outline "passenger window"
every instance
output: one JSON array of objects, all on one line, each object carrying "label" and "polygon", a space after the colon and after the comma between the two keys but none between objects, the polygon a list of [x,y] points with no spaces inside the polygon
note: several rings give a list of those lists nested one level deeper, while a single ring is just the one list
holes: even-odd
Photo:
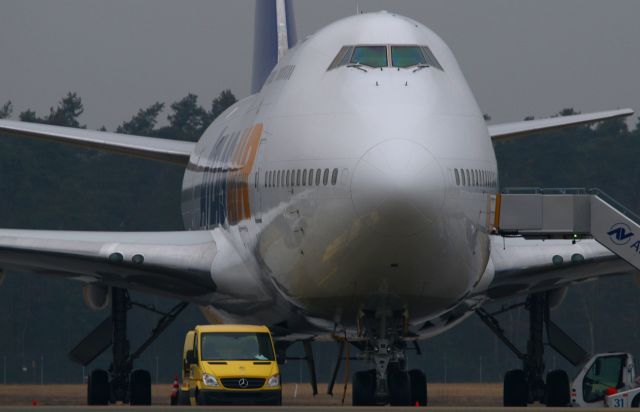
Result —
[{"label": "passenger window", "polygon": [[332,173],[331,182],[331,184],[335,186],[337,182],[338,174],[338,170],[339,169],[335,168]]},{"label": "passenger window", "polygon": [[325,187],[328,183],[329,173],[329,169],[325,169],[323,179],[323,185],[325,185]]},{"label": "passenger window", "polygon": [[296,186],[300,186],[301,180],[301,171],[298,169],[296,173]]},{"label": "passenger window", "polygon": [[350,64],[359,64],[376,68],[381,67],[388,67],[387,52],[387,46],[356,46],[350,60]]},{"label": "passenger window", "polygon": [[306,186],[307,174],[307,169],[304,169],[302,173],[302,186]]},{"label": "passenger window", "polygon": [[459,173],[457,168],[455,170],[454,168],[455,175],[455,179],[457,187],[458,186],[460,186],[460,178]]},{"label": "passenger window", "polygon": [[318,186],[320,185],[321,175],[321,169],[317,169],[316,174],[315,182],[316,186]]},{"label": "passenger window", "polygon": [[404,68],[421,65],[427,65],[427,62],[419,46],[392,46],[391,49],[392,63],[393,67]]}]

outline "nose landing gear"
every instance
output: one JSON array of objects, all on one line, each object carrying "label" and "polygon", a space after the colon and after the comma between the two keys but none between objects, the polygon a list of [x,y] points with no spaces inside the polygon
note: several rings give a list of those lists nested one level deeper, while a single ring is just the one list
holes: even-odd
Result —
[{"label": "nose landing gear", "polygon": [[363,312],[361,319],[364,326],[363,335],[366,339],[361,347],[363,358],[373,364],[373,369],[355,373],[353,377],[353,406],[388,405],[396,406],[412,406],[418,404],[425,407],[427,400],[427,390],[425,374],[419,370],[408,371],[406,367],[406,338],[406,313],[400,312],[389,313],[385,312]]}]

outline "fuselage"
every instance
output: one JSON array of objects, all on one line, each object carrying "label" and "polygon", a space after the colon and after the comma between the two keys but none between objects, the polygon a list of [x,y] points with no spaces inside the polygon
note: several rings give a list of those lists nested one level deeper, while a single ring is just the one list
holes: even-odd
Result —
[{"label": "fuselage", "polygon": [[[265,287],[236,296],[221,283],[221,298],[211,303],[218,316],[239,318],[272,325],[286,323],[293,312],[325,331],[337,325],[353,329],[361,311],[405,311],[411,326],[417,329],[459,306],[488,275],[491,198],[497,187],[497,164],[484,118],[451,51],[439,37],[422,25],[404,17],[385,12],[352,16],[330,25],[291,49],[274,69],[261,91],[233,105],[212,124],[197,144],[183,183],[183,215],[186,229],[219,229],[227,236],[244,265],[242,272],[260,281]],[[357,64],[335,65],[345,47],[385,46],[389,60],[384,68]],[[427,46],[440,66],[395,67],[392,46]],[[229,267],[223,277],[232,277],[239,267]],[[271,302],[262,307],[255,302]]]}]

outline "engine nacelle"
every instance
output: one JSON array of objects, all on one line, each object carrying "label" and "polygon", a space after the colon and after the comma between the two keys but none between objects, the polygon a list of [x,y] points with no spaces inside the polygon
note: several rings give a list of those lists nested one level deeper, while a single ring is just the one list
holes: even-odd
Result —
[{"label": "engine nacelle", "polygon": [[83,299],[85,304],[91,309],[95,311],[102,310],[106,308],[109,304],[111,299],[111,288],[108,286],[96,284],[90,284],[83,287]]},{"label": "engine nacelle", "polygon": [[550,310],[555,310],[561,305],[564,300],[566,296],[568,291],[568,287],[567,286],[549,291],[547,297]]}]

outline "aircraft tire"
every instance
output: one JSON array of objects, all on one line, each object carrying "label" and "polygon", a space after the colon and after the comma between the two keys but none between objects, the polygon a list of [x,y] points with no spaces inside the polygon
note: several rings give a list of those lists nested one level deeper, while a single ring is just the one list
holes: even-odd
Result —
[{"label": "aircraft tire", "polygon": [[412,406],[417,404],[420,406],[427,406],[427,385],[426,376],[424,372],[418,369],[414,369],[409,371],[409,375],[411,388],[411,400],[410,405]]},{"label": "aircraft tire", "polygon": [[376,404],[375,400],[376,384],[376,375],[375,370],[364,371],[356,372],[353,376],[353,382],[352,405],[355,406],[371,406]]},{"label": "aircraft tire", "polygon": [[548,373],[546,379],[545,404],[550,407],[561,407],[568,406],[570,402],[570,384],[568,374],[563,370],[555,370]]},{"label": "aircraft tire", "polygon": [[503,405],[506,407],[526,407],[528,403],[528,386],[526,376],[522,369],[508,371],[505,375],[503,389]]},{"label": "aircraft tire", "polygon": [[88,378],[87,389],[87,405],[108,405],[110,397],[109,376],[106,370],[96,369],[91,372]]},{"label": "aircraft tire", "polygon": [[394,406],[411,406],[412,393],[411,388],[410,376],[408,372],[400,370],[390,370],[388,377],[389,405]]},{"label": "aircraft tire", "polygon": [[149,371],[137,369],[132,372],[130,378],[130,405],[151,405],[151,379]]}]

